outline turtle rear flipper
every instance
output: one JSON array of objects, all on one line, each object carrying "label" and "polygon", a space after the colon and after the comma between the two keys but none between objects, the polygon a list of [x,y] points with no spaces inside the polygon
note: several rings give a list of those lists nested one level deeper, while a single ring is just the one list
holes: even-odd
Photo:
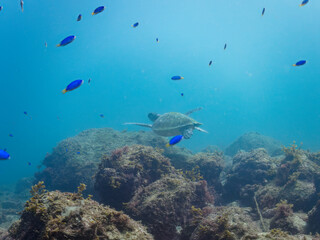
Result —
[{"label": "turtle rear flipper", "polygon": [[155,113],[150,113],[149,112],[148,117],[152,122],[154,122],[162,115]]},{"label": "turtle rear flipper", "polygon": [[197,127],[195,127],[195,129],[201,132],[208,133],[207,131],[201,128]]},{"label": "turtle rear flipper", "polygon": [[199,111],[203,109],[202,107],[198,107],[198,108],[193,109],[185,113],[185,115],[189,116],[191,114],[194,112]]},{"label": "turtle rear flipper", "polygon": [[136,125],[144,127],[152,128],[152,125],[148,124],[140,123],[123,123],[126,125]]}]

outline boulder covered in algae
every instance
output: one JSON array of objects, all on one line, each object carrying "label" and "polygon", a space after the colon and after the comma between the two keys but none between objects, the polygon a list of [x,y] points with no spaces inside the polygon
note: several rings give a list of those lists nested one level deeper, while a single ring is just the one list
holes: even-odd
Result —
[{"label": "boulder covered in algae", "polygon": [[110,128],[103,128],[99,129],[88,129],[78,134],[77,136],[66,139],[62,141],[54,148],[52,153],[47,155],[43,161],[44,170],[35,174],[36,181],[44,181],[48,189],[53,190],[57,190],[73,192],[81,182],[87,185],[87,192],[93,193],[92,177],[97,170],[102,156],[107,154],[111,154],[114,150],[122,147],[136,144],[140,144],[164,149],[164,155],[169,156],[176,159],[177,162],[182,162],[191,154],[190,152],[175,146],[172,148],[166,148],[167,139],[156,135],[154,133],[141,131],[137,132],[117,131]]},{"label": "boulder covered in algae", "polygon": [[[187,235],[190,230],[188,230],[192,224],[193,213],[199,211],[209,203],[212,203],[213,199],[207,189],[206,181],[202,181],[194,182],[179,174],[175,173],[176,174],[170,174],[145,187],[141,187],[135,194],[131,201],[127,204],[126,209],[130,215],[135,219],[140,220],[145,224],[156,239],[162,240],[183,239],[181,235],[183,233]],[[188,237],[183,238],[188,240]]]},{"label": "boulder covered in algae", "polygon": [[163,156],[159,150],[155,150],[154,148],[140,145],[135,145],[131,146],[127,146],[113,151],[111,155],[103,157],[100,165],[98,171],[95,176],[95,185],[94,183],[95,190],[99,197],[99,199],[102,203],[110,205],[120,210],[123,206],[123,203],[129,202],[133,196],[135,191],[140,187],[146,186],[155,181],[161,178],[162,175],[167,174],[174,171],[174,169],[171,165],[169,159]]},{"label": "boulder covered in algae", "polygon": [[269,181],[275,177],[276,173],[277,165],[275,161],[270,157],[265,149],[261,148],[250,151],[252,152],[240,152],[233,157],[233,164],[232,168],[226,177],[226,182],[224,186],[224,196],[227,201],[233,201],[239,199],[241,194],[244,196],[249,195],[242,200],[253,199],[253,194],[257,185],[266,185]]},{"label": "boulder covered in algae", "polygon": [[108,207],[105,207],[88,198],[84,199],[81,192],[85,189],[85,184],[81,184],[77,193],[63,193],[58,191],[46,192],[42,182],[40,182],[32,188],[32,198],[26,204],[25,208],[22,213],[20,220],[11,226],[9,230],[9,236],[16,240],[47,240],[51,239],[68,240],[108,239],[149,240],[153,238],[142,225],[136,222],[126,215],[121,212],[116,211]]},{"label": "boulder covered in algae", "polygon": [[238,139],[225,149],[225,154],[231,156],[235,155],[239,151],[244,151],[248,152],[255,149],[260,148],[265,148],[270,156],[275,156],[283,154],[281,150],[281,146],[282,146],[281,142],[278,141],[270,137],[259,134],[261,133],[254,132],[250,132],[245,134],[238,138]]}]

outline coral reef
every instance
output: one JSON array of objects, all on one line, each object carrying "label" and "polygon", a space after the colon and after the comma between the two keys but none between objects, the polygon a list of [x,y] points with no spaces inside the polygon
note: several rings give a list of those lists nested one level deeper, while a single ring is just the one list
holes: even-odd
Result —
[{"label": "coral reef", "polygon": [[309,232],[318,233],[320,233],[320,199],[317,203],[308,214],[308,221],[307,228]]},{"label": "coral reef", "polygon": [[10,237],[16,240],[38,240],[55,239],[64,240],[111,239],[135,239],[139,240],[144,239],[154,239],[151,235],[147,233],[144,227],[131,219],[125,214],[116,211],[108,207],[104,207],[91,199],[84,199],[82,193],[85,189],[85,184],[79,185],[77,193],[62,193],[58,191],[51,192],[47,192],[44,188],[43,182],[39,182],[37,185],[33,186],[31,191],[32,197],[26,204],[25,208],[22,213],[20,220],[12,225],[9,230]]},{"label": "coral reef", "polygon": [[97,173],[95,176],[95,189],[99,196],[99,199],[102,203],[110,205],[118,209],[122,209],[124,203],[128,202],[132,198],[135,191],[140,187],[145,186],[159,179],[163,175],[171,172],[175,169],[171,166],[170,161],[159,152],[151,147],[139,145],[128,146],[116,150],[109,156],[104,156],[100,165]]},{"label": "coral reef", "polygon": [[192,234],[189,240],[226,240],[249,239],[257,239],[257,233],[261,231],[259,227],[251,218],[249,214],[250,209],[241,208],[237,207],[218,207],[214,209],[213,208],[213,212],[203,219]]},{"label": "coral reef", "polygon": [[187,240],[188,233],[192,232],[191,229],[194,224],[192,220],[195,213],[203,214],[202,213],[201,209],[213,201],[212,196],[208,193],[206,181],[193,182],[179,174],[169,174],[146,187],[142,187],[136,192],[134,196],[128,204],[126,208],[129,214],[136,219],[141,220],[145,224],[156,239],[163,240],[182,239],[183,234]]},{"label": "coral reef", "polygon": [[[252,200],[253,198],[253,192],[248,185],[266,185],[276,174],[277,164],[270,158],[265,149],[261,148],[250,151],[252,152],[240,152],[234,156],[233,161],[233,165],[231,170],[226,177],[226,182],[224,186],[224,196],[227,200],[232,201],[240,198],[240,193],[244,191],[243,188],[245,188],[251,192],[249,199],[251,200],[251,204],[253,204]],[[245,200],[249,198],[245,198]]]},{"label": "coral reef", "polygon": [[165,156],[176,159],[172,162],[181,162],[181,165],[192,153],[185,149],[181,149],[177,146],[166,148],[167,139],[158,136],[151,132],[147,132],[141,131],[137,132],[117,131],[110,128],[102,128],[100,129],[89,129],[82,132],[76,136],[63,140],[54,148],[52,153],[47,155],[43,161],[45,167],[42,171],[35,174],[36,181],[44,181],[49,190],[58,190],[71,192],[76,191],[77,186],[81,183],[85,183],[87,187],[86,193],[93,194],[93,188],[92,177],[96,172],[101,161],[102,156],[109,154],[116,149],[129,145],[140,144],[157,148],[163,149]]},{"label": "coral reef", "polygon": [[282,144],[278,141],[270,137],[262,135],[256,132],[250,132],[245,134],[238,138],[238,139],[225,149],[225,154],[228,155],[232,156],[236,154],[240,151],[242,150],[248,152],[255,149],[260,148],[265,148],[269,154],[269,155],[274,156],[281,155],[282,153],[281,148]]}]

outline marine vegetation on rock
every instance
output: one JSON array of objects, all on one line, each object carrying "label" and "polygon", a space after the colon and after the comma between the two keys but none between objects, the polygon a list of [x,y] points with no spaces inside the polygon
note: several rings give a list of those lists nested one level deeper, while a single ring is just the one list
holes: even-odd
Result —
[{"label": "marine vegetation on rock", "polygon": [[46,185],[49,190],[58,190],[71,192],[76,191],[77,187],[80,183],[85,183],[87,187],[86,193],[93,194],[93,183],[91,178],[96,172],[101,161],[102,156],[110,154],[116,149],[135,144],[140,144],[153,147],[164,150],[164,155],[171,158],[174,158],[176,162],[184,162],[187,157],[191,155],[190,151],[185,149],[181,149],[177,146],[168,148],[165,147],[167,140],[151,132],[147,132],[141,131],[137,132],[117,131],[110,128],[103,128],[99,129],[89,129],[82,132],[76,136],[63,140],[54,148],[52,153],[47,155],[42,163],[45,167],[42,171],[35,174],[36,181],[45,181]]},{"label": "marine vegetation on rock", "polygon": [[267,136],[261,135],[260,133],[256,132],[248,132],[250,133],[246,133],[238,138],[238,139],[225,149],[225,154],[228,155],[233,156],[239,152],[240,151],[244,151],[248,152],[258,148],[262,148],[266,149],[266,150],[270,156],[274,156],[281,155],[282,153],[281,148],[282,144],[279,141]]},{"label": "marine vegetation on rock", "polygon": [[121,212],[116,211],[108,207],[105,207],[88,198],[83,198],[82,193],[85,189],[85,185],[81,184],[78,188],[78,193],[62,193],[58,191],[47,192],[44,187],[43,182],[39,182],[37,185],[33,186],[31,191],[32,197],[26,204],[25,208],[22,213],[20,220],[11,226],[9,230],[10,236],[16,240],[46,240],[57,239],[61,240],[116,239],[140,240],[153,238],[142,225],[136,222],[126,215]]},{"label": "marine vegetation on rock", "polygon": [[193,182],[180,174],[175,173],[173,174],[169,174],[145,187],[141,187],[136,191],[134,196],[128,204],[127,203],[126,209],[133,218],[140,220],[145,224],[156,239],[161,240],[188,239],[194,227],[193,216],[197,208],[198,212],[208,204],[213,202],[213,198],[208,191],[206,181],[202,180],[197,182]]},{"label": "marine vegetation on rock", "polygon": [[99,169],[95,176],[95,189],[98,194],[99,198],[102,203],[110,205],[120,210],[123,206],[123,203],[129,202],[133,196],[135,191],[140,187],[146,186],[155,181],[161,178],[162,175],[167,174],[174,171],[174,169],[171,165],[169,159],[165,157],[158,151],[150,147],[139,145],[133,145],[114,150],[111,155],[103,157],[101,164],[99,165]]}]

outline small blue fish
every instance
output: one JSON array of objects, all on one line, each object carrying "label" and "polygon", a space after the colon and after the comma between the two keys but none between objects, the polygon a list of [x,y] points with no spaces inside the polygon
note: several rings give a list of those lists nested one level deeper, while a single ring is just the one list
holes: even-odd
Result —
[{"label": "small blue fish", "polygon": [[139,25],[139,22],[137,22],[133,24],[132,27],[135,28]]},{"label": "small blue fish", "polygon": [[227,43],[225,43],[224,47],[224,51],[227,47]]},{"label": "small blue fish", "polygon": [[156,42],[159,43],[159,39],[157,38],[156,37]]},{"label": "small blue fish", "polygon": [[88,83],[89,85],[91,82],[91,78],[89,78]]},{"label": "small blue fish", "polygon": [[24,113],[25,115],[29,115],[28,114],[25,110]]},{"label": "small blue fish", "polygon": [[0,160],[9,160],[11,157],[10,156],[6,151],[6,149],[2,150],[0,148]]},{"label": "small blue fish", "polygon": [[72,35],[70,36],[69,36],[62,40],[57,46],[57,47],[64,46],[65,46],[71,43],[72,42],[76,39],[76,36]]},{"label": "small blue fish", "polygon": [[265,12],[265,8],[263,8],[262,12],[262,16],[263,16]]},{"label": "small blue fish", "polygon": [[183,136],[181,135],[176,135],[178,136],[174,136],[174,137],[170,139],[169,143],[166,144],[166,147],[172,146],[180,142],[183,138]]},{"label": "small blue fish", "polygon": [[24,10],[24,6],[23,8],[24,3],[23,0],[20,0],[20,5],[22,13]]},{"label": "small blue fish", "polygon": [[31,162],[26,163],[30,166],[31,166]]},{"label": "small blue fish", "polygon": [[77,18],[77,21],[81,21],[82,19],[82,15],[80,13]]},{"label": "small blue fish", "polygon": [[63,95],[65,93],[76,89],[82,85],[84,81],[82,80],[76,80],[72,82],[63,90],[62,91]]},{"label": "small blue fish", "polygon": [[212,64],[212,59],[209,63],[209,66],[213,65]]},{"label": "small blue fish", "polygon": [[104,115],[102,114],[98,115],[102,118],[104,118]]},{"label": "small blue fish", "polygon": [[305,60],[301,60],[296,63],[292,65],[294,66],[300,66],[304,65],[307,61]]},{"label": "small blue fish", "polygon": [[303,0],[304,1],[300,4],[300,8],[301,7],[305,5],[310,1],[308,0]]},{"label": "small blue fish", "polygon": [[184,96],[184,93],[179,94],[182,96]]},{"label": "small blue fish", "polygon": [[3,6],[0,6],[0,12],[3,8]]},{"label": "small blue fish", "polygon": [[105,7],[103,6],[99,6],[101,7],[97,7],[92,13],[92,15],[95,15],[100,13],[104,11]]},{"label": "small blue fish", "polygon": [[66,147],[66,152],[68,152],[68,149]]},{"label": "small blue fish", "polygon": [[174,76],[170,79],[175,80],[181,80],[185,78],[181,76],[180,76]]},{"label": "small blue fish", "polygon": [[77,152],[77,154],[80,154],[80,152]]},{"label": "small blue fish", "polygon": [[13,137],[13,134],[9,134],[9,137]]}]

